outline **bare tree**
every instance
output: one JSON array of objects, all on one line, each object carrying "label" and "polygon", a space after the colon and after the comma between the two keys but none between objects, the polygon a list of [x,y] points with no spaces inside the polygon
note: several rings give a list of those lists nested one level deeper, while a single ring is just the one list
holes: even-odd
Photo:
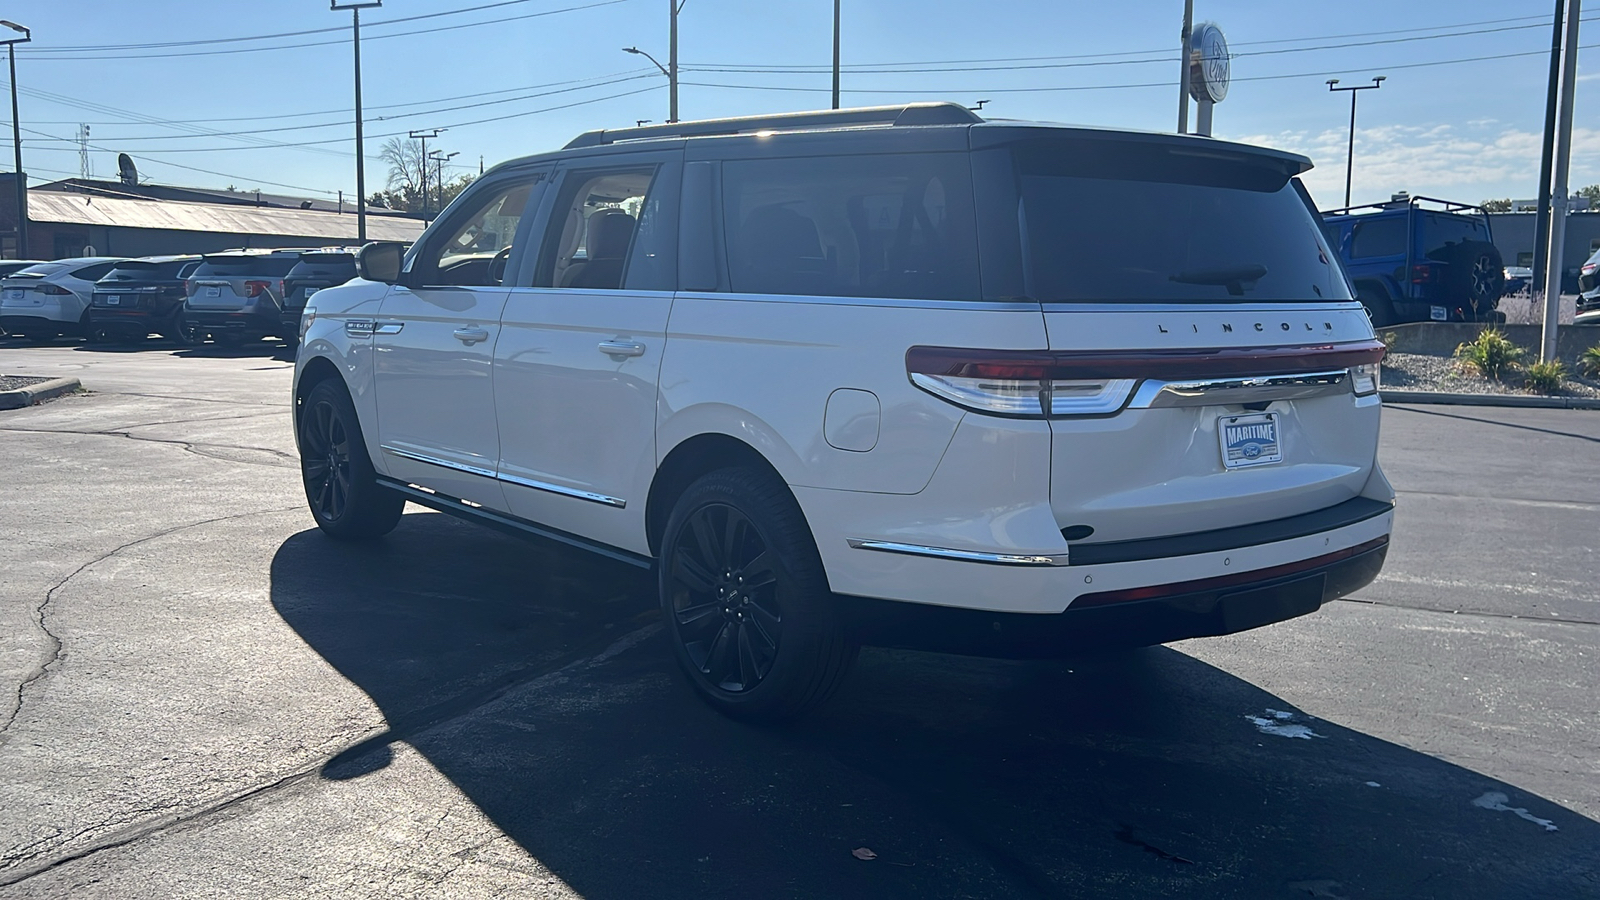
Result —
[{"label": "bare tree", "polygon": [[402,209],[419,208],[426,161],[422,155],[420,142],[393,136],[383,144],[379,157],[389,165],[385,195],[391,207]]}]

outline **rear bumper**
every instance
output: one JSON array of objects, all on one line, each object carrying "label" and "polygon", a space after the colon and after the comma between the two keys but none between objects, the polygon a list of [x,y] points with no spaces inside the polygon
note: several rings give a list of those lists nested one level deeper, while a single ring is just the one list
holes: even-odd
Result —
[{"label": "rear bumper", "polygon": [[1145,646],[1190,638],[1230,634],[1306,615],[1373,582],[1382,568],[1388,548],[1387,535],[1356,546],[1291,565],[1249,573],[1240,577],[1207,579],[1127,591],[1083,595],[1064,612],[1053,614],[1000,613],[857,597],[839,597],[842,614],[859,640],[867,644],[1006,658],[1048,658],[1088,652]]},{"label": "rear bumper", "polygon": [[187,306],[184,315],[187,323],[210,332],[235,332],[247,335],[285,337],[284,326],[279,311],[275,308],[254,308],[234,311],[197,309]]},{"label": "rear bumper", "polygon": [[62,333],[77,333],[79,324],[75,321],[68,322],[45,315],[24,315],[0,313],[0,328],[8,332],[23,334],[47,331]]}]

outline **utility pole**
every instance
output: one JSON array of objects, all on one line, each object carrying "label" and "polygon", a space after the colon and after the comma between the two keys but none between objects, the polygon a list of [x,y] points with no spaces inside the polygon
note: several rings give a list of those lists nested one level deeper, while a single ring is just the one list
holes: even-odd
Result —
[{"label": "utility pole", "polygon": [[1562,49],[1566,0],[1556,0],[1552,32],[1547,94],[1543,135],[1539,188],[1537,193],[1531,283],[1535,294],[1545,282],[1550,222],[1549,208],[1558,103],[1560,93]]},{"label": "utility pole", "polygon": [[421,140],[421,153],[419,159],[420,181],[420,193],[422,200],[422,212],[425,223],[430,220],[428,207],[429,201],[427,186],[427,170],[428,154],[425,142],[430,138],[436,138],[444,129],[433,128],[435,129],[413,130],[408,132],[408,138]]},{"label": "utility pole", "polygon": [[361,9],[380,7],[382,0],[347,0],[342,4],[337,0],[330,0],[330,9],[336,11],[346,9],[352,11],[353,37],[356,180],[358,208],[358,241],[365,243],[367,239],[366,218],[366,198],[364,178],[364,146],[362,102],[359,13]]},{"label": "utility pole", "polygon": [[1189,86],[1191,62],[1190,57],[1190,46],[1192,34],[1193,0],[1186,0],[1180,38],[1181,45],[1180,58],[1179,105],[1177,133],[1182,134],[1187,133],[1188,125]]},{"label": "utility pole", "polygon": [[1555,358],[1558,330],[1566,218],[1568,203],[1568,179],[1574,111],[1574,100],[1581,0],[1568,0],[1563,55],[1561,103],[1553,166],[1548,261],[1545,284],[1545,304],[1541,348],[1541,361],[1548,362]]},{"label": "utility pole", "polygon": [[685,0],[669,0],[670,14],[669,59],[668,75],[669,81],[669,123],[679,122],[678,85],[678,16]]},{"label": "utility pole", "polygon": [[1353,142],[1356,118],[1356,104],[1358,92],[1364,90],[1381,88],[1386,76],[1375,76],[1370,85],[1359,85],[1347,87],[1336,87],[1340,79],[1330,79],[1327,84],[1331,92],[1348,91],[1351,97],[1351,106],[1348,147],[1347,152],[1347,171],[1345,197],[1345,208],[1351,206],[1351,191],[1353,168]]},{"label": "utility pole", "polygon": [[460,154],[458,150],[447,154],[442,154],[436,150],[428,157],[436,163],[436,189],[439,200],[438,208],[442,214],[445,204],[444,193],[443,189],[444,185],[442,171],[443,165],[455,156]]},{"label": "utility pole", "polygon": [[833,52],[832,109],[841,109],[841,78],[840,74],[841,62],[841,0],[834,0],[833,39]]},{"label": "utility pole", "polygon": [[23,169],[15,59],[15,44],[31,42],[31,30],[13,22],[0,19],[0,24],[22,35],[2,41],[9,48],[9,59],[15,163],[15,191],[17,215],[17,252],[16,259],[28,259],[28,214],[26,202],[26,177]]}]

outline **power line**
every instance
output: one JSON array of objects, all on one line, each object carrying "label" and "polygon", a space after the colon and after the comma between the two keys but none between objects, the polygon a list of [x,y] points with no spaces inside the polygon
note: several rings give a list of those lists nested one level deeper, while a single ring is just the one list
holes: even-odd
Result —
[{"label": "power line", "polygon": [[[632,0],[598,0],[586,4],[467,23],[368,36],[365,41],[422,35],[542,17],[626,3]],[[160,59],[217,55],[235,55],[243,53],[282,50],[290,50],[346,44],[346,40],[337,39],[269,46],[183,52],[163,52]],[[123,55],[50,55],[57,48],[41,48],[25,57],[31,61],[73,61],[77,62],[122,59],[150,59],[148,52]],[[313,29],[303,33],[322,33],[344,29]],[[204,41],[187,43],[211,44],[216,42]],[[161,49],[153,46],[144,49]]]}]

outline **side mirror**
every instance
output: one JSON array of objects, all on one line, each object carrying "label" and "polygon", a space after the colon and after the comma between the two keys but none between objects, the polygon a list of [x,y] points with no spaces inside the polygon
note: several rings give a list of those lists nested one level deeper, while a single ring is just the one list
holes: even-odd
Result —
[{"label": "side mirror", "polygon": [[405,245],[399,242],[384,241],[368,243],[361,247],[356,256],[356,266],[359,276],[366,280],[390,284],[394,284],[399,280]]}]

